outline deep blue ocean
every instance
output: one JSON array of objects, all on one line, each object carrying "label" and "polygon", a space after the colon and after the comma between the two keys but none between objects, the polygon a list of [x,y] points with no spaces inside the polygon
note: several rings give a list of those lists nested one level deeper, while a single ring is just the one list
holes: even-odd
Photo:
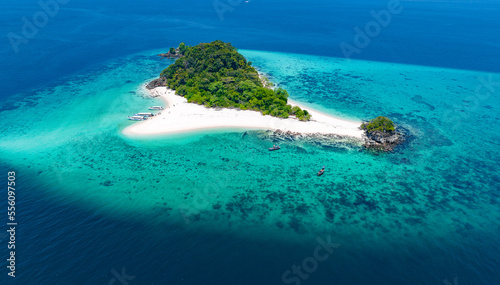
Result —
[{"label": "deep blue ocean", "polygon": [[[387,9],[389,1],[260,0],[238,1],[97,1],[89,0],[49,1],[5,0],[0,11],[2,43],[0,47],[0,118],[0,177],[7,182],[7,171],[16,171],[17,188],[16,278],[8,277],[7,190],[5,185],[0,196],[0,261],[0,284],[447,284],[500,284],[500,170],[498,147],[500,83],[491,84],[488,97],[471,97],[485,77],[500,82],[500,1],[400,1],[401,9],[352,56],[352,63],[345,63],[342,42],[355,47],[355,27],[363,28],[374,19],[372,13]],[[155,55],[181,42],[191,45],[218,39],[232,43],[275,82],[289,89],[292,97],[325,109],[336,115],[364,119],[383,112],[414,132],[409,143],[392,156],[362,154],[353,148],[324,149],[290,143],[290,154],[307,164],[315,158],[331,159],[341,170],[328,187],[306,179],[303,170],[275,163],[286,174],[266,175],[265,157],[255,154],[253,159],[240,155],[247,149],[265,149],[266,143],[253,134],[233,153],[219,145],[240,144],[241,133],[206,134],[191,138],[180,137],[177,142],[130,140],[117,135],[125,123],[116,123],[135,107],[153,104],[140,96],[140,85],[159,74],[170,62]],[[199,222],[176,222],[172,217],[185,197],[178,193],[211,183],[209,177],[225,177],[217,198],[210,197],[210,207],[189,217]],[[321,247],[330,256],[323,261],[311,261],[320,245],[331,239],[335,249]],[[290,279],[282,276],[296,264],[314,269]],[[202,169],[189,178],[176,172],[185,167]],[[317,201],[325,201],[326,217],[316,215]],[[280,212],[271,210],[279,204],[288,205]],[[137,165],[150,158],[151,166]]]}]

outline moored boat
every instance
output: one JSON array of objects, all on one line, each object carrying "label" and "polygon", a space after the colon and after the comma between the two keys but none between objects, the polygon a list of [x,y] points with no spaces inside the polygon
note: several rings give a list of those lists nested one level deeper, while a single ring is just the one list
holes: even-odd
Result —
[{"label": "moored boat", "polygon": [[161,110],[165,109],[161,106],[153,106],[149,107],[149,110]]},{"label": "moored boat", "polygon": [[273,146],[273,148],[269,148],[269,151],[273,151],[278,150],[282,147],[278,146]]},{"label": "moored boat", "polygon": [[320,176],[324,174],[325,169],[324,165],[323,168],[318,172],[318,176]]},{"label": "moored boat", "polygon": [[129,116],[128,119],[134,121],[142,121],[147,120],[147,117],[136,115],[132,116]]},{"label": "moored boat", "polygon": [[152,117],[155,115],[151,113],[138,113],[133,116],[137,116],[150,117]]}]

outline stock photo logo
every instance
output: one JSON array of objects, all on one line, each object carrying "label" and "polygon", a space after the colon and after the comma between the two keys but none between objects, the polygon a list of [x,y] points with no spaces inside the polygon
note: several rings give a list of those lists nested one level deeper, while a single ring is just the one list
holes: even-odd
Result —
[{"label": "stock photo logo", "polygon": [[193,199],[179,205],[178,209],[182,217],[187,225],[199,219],[201,214],[205,211],[212,209],[213,206],[212,203],[220,194],[231,182],[229,176],[225,175],[218,175],[214,172],[210,175],[211,179],[207,181],[204,185],[203,189],[197,188],[193,189]]},{"label": "stock photo logo", "polygon": [[221,22],[224,21],[224,14],[228,12],[232,12],[239,6],[244,2],[247,3],[250,1],[240,0],[217,0],[213,2],[213,6]]},{"label": "stock photo logo", "polygon": [[320,263],[325,261],[334,253],[334,249],[339,248],[341,245],[337,243],[332,243],[331,236],[327,235],[326,242],[322,237],[317,237],[316,240],[319,245],[315,247],[312,256],[307,257],[303,259],[299,266],[295,264],[291,266],[291,270],[286,270],[282,275],[282,282],[285,284],[291,284],[300,285],[302,281],[307,280],[311,274],[318,270]]},{"label": "stock photo logo", "polygon": [[453,279],[453,283],[447,279],[443,280],[443,284],[448,285],[459,285],[458,281],[458,277],[456,277]]},{"label": "stock photo logo", "polygon": [[387,5],[387,8],[379,11],[370,10],[370,14],[373,19],[365,24],[363,29],[357,26],[353,28],[355,33],[352,44],[351,43],[343,42],[339,46],[345,58],[349,60],[352,58],[353,54],[357,54],[361,53],[363,49],[369,46],[373,39],[380,35],[382,31],[382,28],[387,28],[391,24],[393,16],[401,13],[403,9],[399,0],[390,0]]},{"label": "stock photo logo", "polygon": [[476,112],[483,103],[492,97],[492,95],[496,94],[500,85],[500,79],[493,78],[493,74],[488,74],[487,78],[483,76],[479,76],[478,79],[479,83],[474,91],[474,95],[469,95],[463,100],[461,104],[455,104],[450,108],[446,110],[443,114],[443,121],[452,126],[453,130],[459,129],[470,117],[472,112]]},{"label": "stock photo logo", "polygon": [[122,268],[120,274],[116,269],[112,269],[112,271],[111,272],[114,277],[110,280],[108,284],[111,285],[126,285],[130,284],[128,281],[134,280],[136,276],[128,275],[125,268]]},{"label": "stock photo logo", "polygon": [[66,5],[70,0],[41,0],[37,2],[40,9],[31,16],[23,16],[21,19],[22,25],[19,31],[15,32],[10,32],[6,35],[15,53],[19,53],[19,49],[22,44],[28,44],[30,40],[37,36],[40,30],[47,26],[51,19],[57,16],[59,12],[62,5]]}]

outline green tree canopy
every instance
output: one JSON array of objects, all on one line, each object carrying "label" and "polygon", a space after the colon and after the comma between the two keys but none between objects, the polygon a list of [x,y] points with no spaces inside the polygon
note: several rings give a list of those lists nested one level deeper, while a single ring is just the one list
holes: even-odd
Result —
[{"label": "green tree canopy", "polygon": [[186,47],[185,43],[181,43],[180,42],[179,47],[180,54],[184,55],[187,49],[187,45]]},{"label": "green tree canopy", "polygon": [[228,107],[260,111],[262,114],[285,118],[294,115],[301,120],[309,120],[311,116],[308,112],[297,107],[292,107],[287,104],[288,95],[287,91],[281,88],[273,90],[265,87],[261,81],[258,73],[244,57],[230,44],[218,40],[210,43],[204,43],[194,46],[188,46],[183,43],[179,45],[180,54],[185,55],[178,59],[171,65],[162,71],[161,76],[166,78],[168,87],[175,90],[177,94],[186,97],[189,102],[202,104],[208,107]]},{"label": "green tree canopy", "polygon": [[387,132],[391,132],[395,130],[395,127],[393,122],[388,118],[383,116],[380,116],[372,120],[367,123],[363,123],[360,127],[368,132],[378,131]]}]

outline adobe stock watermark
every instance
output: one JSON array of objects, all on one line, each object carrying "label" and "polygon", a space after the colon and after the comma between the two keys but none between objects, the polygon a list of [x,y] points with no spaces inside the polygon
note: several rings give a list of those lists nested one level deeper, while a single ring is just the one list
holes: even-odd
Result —
[{"label": "adobe stock watermark", "polygon": [[316,239],[319,245],[314,249],[312,256],[307,257],[302,260],[301,265],[292,265],[291,270],[285,271],[282,275],[282,282],[285,284],[291,284],[300,285],[302,280],[307,280],[311,274],[315,272],[319,268],[319,263],[326,260],[334,253],[334,249],[340,247],[340,244],[336,243],[332,243],[330,234],[326,241],[319,237]]},{"label": "adobe stock watermark", "polygon": [[204,185],[203,189],[196,188],[194,191],[194,196],[190,204],[182,203],[178,208],[185,222],[189,225],[193,219],[203,211],[211,209],[212,201],[221,193],[221,189],[225,189],[230,182],[229,178],[224,175],[222,176],[215,173],[211,177],[215,179],[212,181],[207,181]]},{"label": "adobe stock watermark", "polygon": [[449,124],[453,124],[453,129],[456,129],[460,127],[463,121],[467,120],[470,116],[470,112],[476,111],[480,106],[480,102],[488,100],[491,96],[497,92],[500,86],[500,78],[495,82],[492,74],[488,74],[487,78],[483,76],[478,77],[479,84],[476,87],[474,95],[469,95],[463,100],[461,105],[455,105],[443,113],[443,121]]},{"label": "adobe stock watermark", "polygon": [[[117,284],[128,285],[129,283],[128,281],[135,279],[135,276],[128,275],[125,271],[125,268],[122,268],[121,273],[118,272],[114,269],[111,270],[111,274],[112,273],[114,277],[110,280],[108,284],[110,285]],[[120,283],[115,283],[118,281]]]},{"label": "adobe stock watermark", "polygon": [[26,44],[37,35],[40,29],[44,27],[49,23],[50,19],[55,17],[58,13],[60,9],[60,5],[64,5],[70,2],[68,0],[39,0],[38,4],[41,9],[33,14],[30,19],[25,16],[21,18],[23,24],[21,28],[19,33],[10,32],[6,35],[15,53],[19,53],[19,46],[22,44]]},{"label": "adobe stock watermark", "polygon": [[236,7],[240,5],[245,1],[243,0],[216,0],[213,2],[213,6],[221,22],[224,21],[224,14],[227,12],[233,12]]},{"label": "adobe stock watermark", "polygon": [[378,36],[382,32],[382,28],[389,26],[392,20],[392,16],[399,14],[403,11],[403,7],[401,5],[399,0],[390,0],[387,5],[387,9],[381,10],[377,12],[373,10],[370,13],[374,20],[370,21],[365,24],[364,29],[362,29],[358,26],[354,27],[355,35],[353,39],[353,44],[342,42],[339,46],[345,58],[349,60],[354,53],[359,54],[365,48],[370,45],[372,39]]},{"label": "adobe stock watermark", "polygon": [[458,285],[458,278],[456,277],[453,279],[454,283],[452,283],[447,279],[443,280],[443,283],[446,285]]},{"label": "adobe stock watermark", "polygon": [[[80,136],[75,136],[71,141],[66,141],[57,155],[57,159],[52,162],[47,166],[47,170],[52,171],[51,176],[57,178],[59,183],[63,185],[67,182],[68,174],[71,174],[75,170],[74,165],[78,165],[85,162],[89,156],[95,155],[95,150],[102,150],[102,145],[108,144],[105,132],[100,132],[90,137]],[[120,159],[120,163],[124,164],[127,163],[137,163],[131,156],[127,156]],[[108,106],[110,110],[120,109],[118,101],[115,100]],[[135,140],[134,143],[138,149],[144,145],[144,140]],[[105,126],[102,122],[94,125],[97,129],[105,128]],[[116,126],[115,132],[121,132],[118,126]],[[104,180],[108,180],[105,177]]]}]

